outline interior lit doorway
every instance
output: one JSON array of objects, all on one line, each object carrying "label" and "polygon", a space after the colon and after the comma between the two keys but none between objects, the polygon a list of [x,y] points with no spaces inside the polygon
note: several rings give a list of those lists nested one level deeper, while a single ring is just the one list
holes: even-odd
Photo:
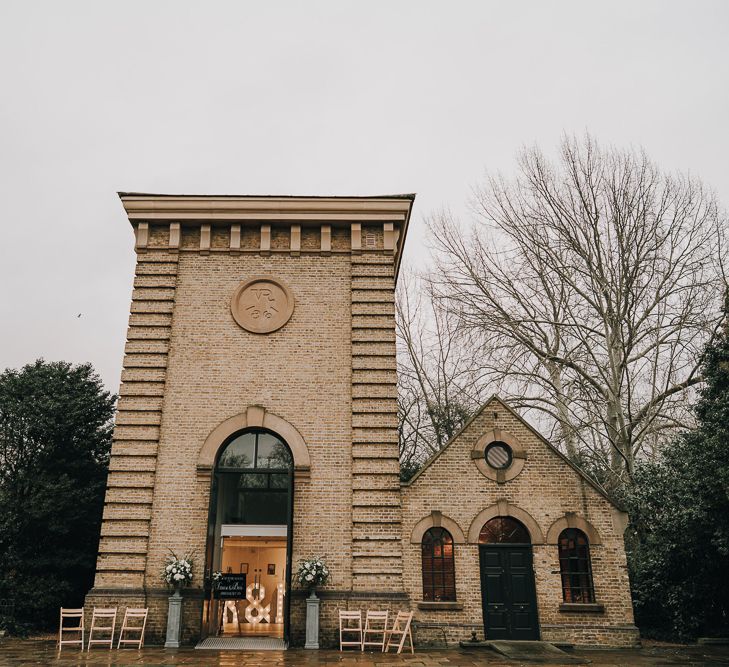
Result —
[{"label": "interior lit doorway", "polygon": [[237,574],[245,591],[245,598],[221,599],[218,634],[228,636],[267,636],[283,638],[285,609],[284,602],[286,591],[286,562],[287,542],[286,537],[238,536],[223,537],[221,571],[225,575]]},{"label": "interior lit doorway", "polygon": [[293,461],[287,444],[273,433],[258,428],[235,434],[224,443],[220,450],[212,480],[206,561],[205,602],[203,606],[202,635],[222,637],[270,637],[288,640],[288,616],[291,573],[291,521],[293,506]]}]

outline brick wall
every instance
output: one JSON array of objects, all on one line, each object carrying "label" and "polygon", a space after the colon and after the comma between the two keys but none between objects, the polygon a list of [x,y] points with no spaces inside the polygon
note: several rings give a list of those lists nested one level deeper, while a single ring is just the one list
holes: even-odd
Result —
[{"label": "brick wall", "polygon": [[[374,219],[343,224],[279,222],[159,221],[167,207],[186,205],[154,197],[147,222],[125,202],[135,228],[138,256],[95,585],[87,598],[87,605],[119,605],[150,607],[148,642],[164,641],[168,593],[159,576],[168,550],[196,555],[196,578],[183,603],[183,641],[192,642],[199,636],[202,610],[202,584],[211,477],[197,467],[205,441],[221,423],[258,405],[295,428],[306,443],[311,468],[294,479],[293,561],[318,554],[327,560],[333,576],[322,593],[321,643],[326,646],[337,641],[337,609],[414,609],[420,626],[415,635],[419,642],[453,642],[483,632],[478,547],[466,539],[455,547],[458,609],[422,609],[421,547],[409,539],[415,525],[435,511],[454,521],[466,535],[478,512],[497,503],[528,513],[545,536],[555,520],[568,515],[587,519],[602,539],[591,547],[597,601],[605,606],[601,613],[559,611],[562,599],[556,545],[535,543],[533,555],[542,638],[590,644],[628,645],[636,640],[627,580],[620,513],[513,413],[497,402],[487,407],[419,477],[402,491],[399,482],[395,348],[394,289],[402,225],[381,221],[403,202],[387,201]],[[295,300],[293,315],[284,327],[263,336],[241,329],[230,312],[231,297],[239,284],[254,275],[268,275],[289,285]],[[520,475],[504,483],[482,475],[470,455],[481,434],[496,427],[511,434],[523,447],[527,458]],[[303,644],[305,597],[294,590],[291,603],[292,644]],[[227,200],[208,203],[223,217],[231,215],[233,202]],[[291,202],[283,198],[267,215],[284,219]],[[301,206],[320,206],[322,219],[341,203],[310,201]],[[362,219],[361,202],[351,203],[350,219]],[[210,215],[207,200],[198,216]]]},{"label": "brick wall", "polygon": [[[196,578],[183,603],[183,640],[194,641],[201,634],[202,586],[211,478],[197,469],[202,446],[212,431],[224,421],[258,405],[289,423],[304,438],[311,463],[307,474],[295,476],[292,557],[294,570],[299,559],[316,555],[325,558],[333,575],[323,592],[322,635],[324,643],[334,642],[337,610],[355,594],[366,607],[380,604],[382,595],[403,601],[400,531],[400,496],[396,412],[394,337],[394,277],[396,257],[392,232],[379,223],[357,225],[357,238],[366,237],[367,248],[351,247],[350,226],[309,225],[300,229],[300,247],[294,248],[292,225],[217,225],[135,223],[138,260],[112,457],[95,586],[87,597],[86,605],[149,606],[148,642],[164,641],[168,592],[159,577],[168,552],[195,555]],[[231,297],[240,283],[255,275],[268,275],[290,286],[296,303],[289,323],[273,333],[258,336],[239,327],[231,313]],[[292,643],[303,643],[304,597],[294,593],[291,604]]]},{"label": "brick wall", "polygon": [[[560,605],[563,601],[557,548],[554,544],[534,545],[533,553],[539,620],[542,639],[617,646],[633,645],[637,640],[637,630],[634,626],[622,532],[622,517],[615,507],[523,422],[494,398],[423,473],[403,489],[403,539],[405,587],[411,598],[417,621],[426,624],[443,624],[448,641],[468,638],[474,628],[483,639],[483,623],[479,559],[477,538],[469,544],[469,529],[479,513],[501,501],[528,513],[535,521],[546,539],[551,524],[570,513],[587,520],[599,533],[601,543],[590,547],[596,602],[604,605],[604,612],[560,612]],[[422,598],[421,544],[410,543],[415,525],[434,510],[457,523],[467,540],[455,546],[455,563],[457,602],[462,608],[455,610],[425,610],[417,607]],[[522,471],[514,479],[501,483],[483,476],[470,456],[480,437],[495,428],[511,435],[525,449],[526,459]],[[418,635],[425,641],[443,641],[443,629],[423,629]]]}]

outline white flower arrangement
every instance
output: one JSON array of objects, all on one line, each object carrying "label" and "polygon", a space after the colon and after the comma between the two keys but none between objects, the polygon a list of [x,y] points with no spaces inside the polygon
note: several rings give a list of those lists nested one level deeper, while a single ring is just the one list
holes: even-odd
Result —
[{"label": "white flower arrangement", "polygon": [[162,578],[168,585],[181,588],[190,584],[193,578],[193,562],[192,558],[188,556],[178,557],[173,552],[167,559],[165,566],[162,572]]},{"label": "white flower arrangement", "polygon": [[319,557],[306,560],[301,560],[298,567],[296,578],[300,585],[304,588],[311,590],[326,583],[329,577],[330,572],[324,561]]}]

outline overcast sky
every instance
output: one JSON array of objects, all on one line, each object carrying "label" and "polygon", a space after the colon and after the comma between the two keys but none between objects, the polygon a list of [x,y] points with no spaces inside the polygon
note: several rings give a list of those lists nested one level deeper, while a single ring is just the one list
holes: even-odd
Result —
[{"label": "overcast sky", "polygon": [[426,253],[423,216],[445,205],[459,213],[485,169],[512,172],[516,150],[535,142],[551,152],[564,132],[592,132],[599,140],[622,146],[642,145],[663,168],[689,170],[715,188],[726,206],[729,201],[729,1],[687,1],[415,2],[212,2],[102,2],[0,1],[0,368],[17,367],[38,358],[92,362],[111,391],[118,389],[134,265],[132,232],[115,192],[120,190],[222,194],[371,194],[417,192],[407,255],[420,262]]}]

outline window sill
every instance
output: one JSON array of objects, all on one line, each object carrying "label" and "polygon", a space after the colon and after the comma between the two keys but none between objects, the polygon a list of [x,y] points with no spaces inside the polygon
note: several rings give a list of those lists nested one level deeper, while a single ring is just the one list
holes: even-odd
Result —
[{"label": "window sill", "polygon": [[430,602],[424,601],[417,604],[419,610],[438,611],[459,611],[463,610],[463,604],[461,603],[449,601],[445,602]]},{"label": "window sill", "polygon": [[605,609],[604,605],[600,603],[561,603],[559,607],[559,612],[584,613],[604,613]]}]

